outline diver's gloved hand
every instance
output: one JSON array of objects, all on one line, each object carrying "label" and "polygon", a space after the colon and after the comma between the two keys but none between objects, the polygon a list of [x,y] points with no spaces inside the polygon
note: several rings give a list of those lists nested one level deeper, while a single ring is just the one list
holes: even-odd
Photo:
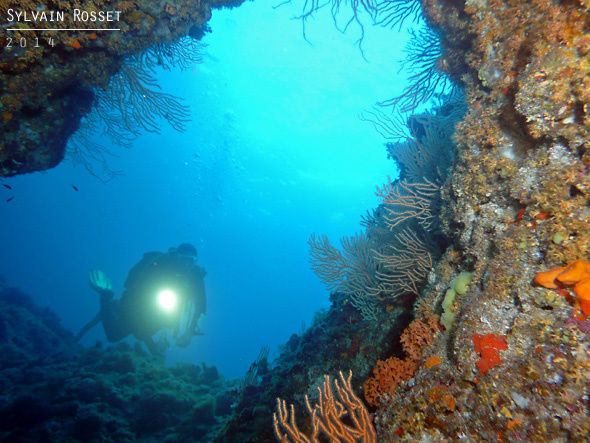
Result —
[{"label": "diver's gloved hand", "polygon": [[99,270],[93,270],[89,272],[89,282],[93,290],[102,295],[113,295],[112,284],[108,277],[103,271]]}]

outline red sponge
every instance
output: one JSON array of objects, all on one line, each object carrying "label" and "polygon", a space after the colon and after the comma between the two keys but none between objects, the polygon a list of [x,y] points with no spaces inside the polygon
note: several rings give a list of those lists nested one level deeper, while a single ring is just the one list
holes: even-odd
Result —
[{"label": "red sponge", "polygon": [[474,350],[480,355],[480,359],[476,364],[480,373],[485,374],[490,370],[501,363],[501,358],[499,352],[508,348],[505,336],[502,336],[494,334],[488,334],[482,335],[476,334],[473,336]]}]

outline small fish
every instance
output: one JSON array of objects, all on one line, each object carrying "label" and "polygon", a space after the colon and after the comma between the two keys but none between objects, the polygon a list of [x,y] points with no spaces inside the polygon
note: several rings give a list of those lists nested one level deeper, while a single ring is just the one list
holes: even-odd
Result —
[{"label": "small fish", "polygon": [[14,197],[10,197],[6,199],[6,203],[8,203],[12,201]]},{"label": "small fish", "polygon": [[75,192],[79,192],[79,190],[77,186],[72,184],[72,186],[71,184],[72,188]]},{"label": "small fish", "polygon": [[11,190],[13,189],[10,185],[6,184],[3,184],[3,186],[7,189]]}]

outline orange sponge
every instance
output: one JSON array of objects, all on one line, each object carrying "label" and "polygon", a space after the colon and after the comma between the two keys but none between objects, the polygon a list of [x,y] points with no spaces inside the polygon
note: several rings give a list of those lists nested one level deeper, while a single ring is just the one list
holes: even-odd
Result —
[{"label": "orange sponge", "polygon": [[582,313],[584,319],[590,316],[590,263],[588,260],[578,259],[563,267],[554,268],[547,271],[537,273],[534,279],[534,283],[546,288],[555,289],[573,286],[573,291],[576,297],[576,305]]},{"label": "orange sponge", "polygon": [[580,259],[571,263],[560,273],[556,277],[557,281],[564,285],[569,286],[573,285],[582,280],[590,277],[590,262]]},{"label": "orange sponge", "polygon": [[546,288],[555,289],[559,287],[555,281],[558,275],[562,273],[566,268],[564,267],[558,267],[546,271],[537,273],[534,279],[534,281],[537,285],[542,286]]},{"label": "orange sponge", "polygon": [[577,301],[583,314],[586,319],[590,314],[590,277],[576,283],[574,287],[574,292],[576,296]]}]

